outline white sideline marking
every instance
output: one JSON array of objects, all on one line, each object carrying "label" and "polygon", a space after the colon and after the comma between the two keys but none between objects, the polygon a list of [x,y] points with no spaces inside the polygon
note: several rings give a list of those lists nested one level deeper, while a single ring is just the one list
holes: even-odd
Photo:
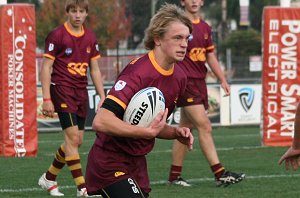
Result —
[{"label": "white sideline marking", "polygon": [[[258,146],[244,146],[242,147],[230,147],[216,148],[217,151],[222,151],[239,150],[243,150],[260,149],[268,148],[270,147]],[[150,154],[163,153],[170,153],[173,151],[170,149],[167,149],[163,150],[155,150],[150,152]],[[51,153],[44,153],[43,155],[49,156],[53,156],[55,154]],[[80,155],[88,155],[88,152],[80,152]],[[199,150],[198,148],[194,148],[193,150]]]},{"label": "white sideline marking", "polygon": [[[250,176],[246,176],[246,179],[254,179],[252,180],[259,179],[278,178],[285,178],[296,177],[300,177],[300,174],[296,174],[290,175],[280,174],[282,175],[266,175]],[[41,191],[45,191],[44,189],[40,188],[23,188],[21,189],[0,189],[0,193],[8,193],[25,192]],[[186,181],[193,183],[212,181],[213,181],[213,178],[196,178],[194,179],[189,179]],[[166,184],[166,180],[161,180],[159,181],[155,181],[151,182],[151,186],[152,185]],[[74,186],[61,186],[58,188],[63,189],[77,188]]]},{"label": "white sideline marking", "polygon": [[[296,174],[290,175],[280,174],[282,175],[264,175],[252,176],[248,176],[246,175],[245,179],[261,179],[268,178],[266,179],[271,178],[285,178],[296,177],[300,177],[300,174]],[[196,178],[194,179],[187,179],[186,181],[193,183],[203,182],[210,181],[214,181],[214,179],[212,178]],[[152,185],[163,184],[164,184],[167,182],[162,180],[161,181],[157,181],[151,182]]]},{"label": "white sideline marking", "polygon": [[[260,134],[238,134],[234,135],[228,136],[229,138],[238,137],[260,137]],[[37,142],[43,144],[46,143],[62,143],[63,141],[63,139],[58,139],[60,140],[40,140]],[[84,142],[90,141],[92,142],[96,139],[94,138],[86,138],[88,139],[84,139]],[[226,138],[226,136],[219,135],[215,135],[214,138],[220,138],[218,137]]]}]

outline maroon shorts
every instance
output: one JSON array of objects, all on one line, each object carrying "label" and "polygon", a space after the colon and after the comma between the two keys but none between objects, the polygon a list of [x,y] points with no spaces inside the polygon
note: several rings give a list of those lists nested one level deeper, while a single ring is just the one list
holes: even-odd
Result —
[{"label": "maroon shorts", "polygon": [[86,170],[86,174],[85,178],[88,192],[94,192],[106,187],[114,183],[125,179],[130,178],[134,179],[142,190],[147,193],[151,192],[150,186],[149,179],[147,171],[147,164],[145,156],[132,156],[127,154],[114,152],[106,150],[98,146],[93,145],[89,153],[88,158]]},{"label": "maroon shorts", "polygon": [[204,105],[205,109],[208,109],[208,98],[207,85],[205,79],[189,78],[188,79],[187,86],[184,94],[182,97],[178,98],[177,105],[178,107],[182,107],[191,105],[202,104]]},{"label": "maroon shorts", "polygon": [[64,86],[54,85],[51,84],[50,88],[52,103],[53,101],[54,107],[56,112],[64,112],[73,113],[83,118],[87,117],[88,99],[88,94],[86,89],[81,89]]}]

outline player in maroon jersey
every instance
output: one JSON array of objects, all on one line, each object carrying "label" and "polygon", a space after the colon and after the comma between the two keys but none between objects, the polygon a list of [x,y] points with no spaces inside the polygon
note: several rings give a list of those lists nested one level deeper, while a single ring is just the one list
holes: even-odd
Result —
[{"label": "player in maroon jersey", "polygon": [[[93,129],[97,131],[96,136],[96,140],[89,153],[86,174],[86,182],[89,195],[93,195],[100,194],[104,197],[125,198],[135,198],[148,197],[150,190],[150,185],[147,170],[147,164],[145,155],[151,151],[154,145],[155,138],[170,139],[177,139],[184,144],[188,146],[188,149],[192,149],[193,137],[188,128],[183,128],[173,127],[166,124],[166,118],[173,111],[177,99],[182,95],[186,85],[186,76],[180,68],[174,65],[175,62],[183,60],[186,50],[189,37],[192,30],[192,25],[189,19],[185,16],[183,11],[176,6],[171,4],[165,4],[154,16],[151,20],[150,24],[146,31],[144,42],[145,46],[150,52],[143,56],[130,62],[117,78],[116,82],[110,91],[102,106],[95,116],[93,123]],[[156,87],[162,91],[165,98],[166,110],[158,114],[147,129],[127,123],[123,121],[123,117],[125,109],[133,95],[140,90],[147,87]]]},{"label": "player in maroon jersey", "polygon": [[86,186],[82,171],[78,149],[82,143],[87,113],[88,94],[86,88],[88,84],[87,73],[88,67],[90,70],[90,74],[97,91],[100,96],[101,100],[99,105],[103,103],[105,96],[98,61],[100,54],[95,34],[90,30],[86,28],[83,24],[88,14],[88,0],[67,0],[65,9],[67,17],[66,22],[49,33],[45,42],[45,50],[43,63],[41,73],[41,78],[43,97],[43,115],[53,118],[54,112],[57,112],[64,134],[64,142],[57,151],[53,162],[46,173],[41,176],[38,183],[42,188],[47,189],[51,196],[63,196],[64,194],[59,192],[56,180],[56,178],[62,168],[67,164],[77,187],[77,196],[87,196]]},{"label": "player in maroon jersey", "polygon": [[[181,107],[181,112],[180,127],[194,127],[198,130],[199,136],[199,143],[203,153],[207,160],[215,176],[217,186],[226,186],[241,181],[245,176],[245,174],[226,171],[222,164],[219,161],[212,135],[212,129],[211,124],[206,112],[208,108],[208,98],[206,81],[205,81],[207,70],[205,63],[207,62],[214,74],[220,81],[226,96],[230,95],[230,88],[220,67],[214,52],[214,46],[211,37],[211,28],[205,21],[200,18],[199,10],[203,6],[204,0],[181,0],[181,3],[193,24],[193,29],[192,38],[187,47],[187,52],[183,61],[177,63],[180,66],[188,76],[187,88],[183,97],[178,100],[178,106]],[[168,180],[170,184],[175,184],[183,186],[190,186],[190,184],[181,177],[183,162],[186,152],[185,146],[175,139],[173,146],[172,157],[173,161],[171,166]]]},{"label": "player in maroon jersey", "polygon": [[300,158],[299,160],[300,154],[300,103],[299,101],[297,108],[295,116],[294,127],[294,136],[293,141],[291,147],[287,150],[285,154],[283,154],[279,161],[280,166],[283,162],[285,162],[285,167],[287,171],[288,169],[289,171],[290,167],[295,171],[300,165]]}]

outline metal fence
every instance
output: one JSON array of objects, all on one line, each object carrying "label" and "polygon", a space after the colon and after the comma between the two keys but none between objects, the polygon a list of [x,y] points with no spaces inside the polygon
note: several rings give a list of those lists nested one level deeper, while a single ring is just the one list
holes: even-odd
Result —
[{"label": "metal fence", "polygon": [[[261,83],[261,71],[251,71],[249,57],[242,57],[232,56],[228,58],[219,58],[220,64],[229,83],[233,84],[240,83],[248,83],[252,84],[257,83]],[[132,60],[142,55],[140,54],[133,55],[113,55],[103,56],[99,61],[100,68],[104,82],[104,84],[112,84],[115,80],[117,76],[128,63]],[[42,57],[38,55],[37,60],[37,79],[38,85],[40,82],[40,71],[42,63]],[[218,82],[214,75],[209,71],[207,75],[207,82],[210,83],[218,83]],[[92,82],[89,75],[89,84],[92,84]]]}]

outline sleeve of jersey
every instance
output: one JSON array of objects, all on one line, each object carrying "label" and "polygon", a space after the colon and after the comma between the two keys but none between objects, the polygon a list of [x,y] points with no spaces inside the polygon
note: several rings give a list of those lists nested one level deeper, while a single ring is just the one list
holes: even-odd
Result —
[{"label": "sleeve of jersey", "polygon": [[133,96],[136,93],[143,88],[143,84],[139,75],[137,71],[134,71],[134,68],[132,69],[127,66],[122,72],[116,81],[116,82],[110,91],[108,95],[108,97],[109,97],[118,103],[125,109]]},{"label": "sleeve of jersey", "polygon": [[113,112],[118,117],[123,120],[123,115],[128,104],[135,93],[136,93],[142,88],[143,84],[140,79],[141,79],[140,75],[136,73],[140,73],[138,72],[137,72],[135,67],[126,66],[122,72],[119,76],[112,88],[108,94],[106,99],[104,102],[102,107],[107,109]]},{"label": "sleeve of jersey", "polygon": [[50,32],[45,41],[45,45],[44,52],[43,56],[51,59],[54,60],[56,56],[59,46],[58,41],[59,35],[58,35],[54,32]]},{"label": "sleeve of jersey", "polygon": [[212,39],[212,33],[211,28],[208,29],[208,33],[207,48],[206,49],[207,53],[211,53],[214,52],[214,47],[215,49]]},{"label": "sleeve of jersey", "polygon": [[94,60],[101,58],[100,50],[99,45],[97,41],[97,39],[94,33],[92,31],[92,37],[91,35],[92,41],[92,46],[91,55],[91,59]]},{"label": "sleeve of jersey", "polygon": [[109,98],[106,98],[103,104],[102,103],[102,108],[104,108],[114,113],[119,119],[123,120],[123,116],[125,111],[123,107],[113,100]]}]

